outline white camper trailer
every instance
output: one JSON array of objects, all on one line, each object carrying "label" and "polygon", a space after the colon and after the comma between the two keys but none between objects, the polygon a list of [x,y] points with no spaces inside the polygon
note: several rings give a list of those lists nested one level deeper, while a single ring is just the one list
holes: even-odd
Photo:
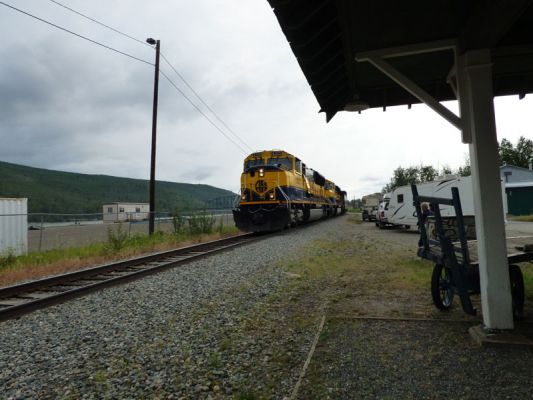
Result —
[{"label": "white camper trailer", "polygon": [[[461,202],[462,210],[464,216],[475,216],[474,210],[472,184],[471,177],[458,177],[454,175],[446,175],[431,182],[417,184],[418,193],[421,195],[452,199],[451,187],[457,187],[459,190],[459,194]],[[403,226],[407,228],[416,227],[418,221],[413,201],[411,185],[396,188],[391,194],[389,203],[384,215],[388,224],[398,226]],[[441,205],[440,209],[442,217],[456,216],[453,207]]]}]

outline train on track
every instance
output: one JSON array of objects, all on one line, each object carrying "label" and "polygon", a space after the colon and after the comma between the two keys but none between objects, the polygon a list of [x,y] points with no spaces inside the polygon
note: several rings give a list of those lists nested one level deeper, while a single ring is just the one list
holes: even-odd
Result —
[{"label": "train on track", "polygon": [[239,203],[233,211],[234,219],[237,227],[243,230],[255,232],[273,231],[296,225],[315,219],[346,213],[346,192],[316,171],[308,167],[298,158],[282,150],[269,150],[251,154],[244,161],[244,169],[241,175],[241,190]]}]

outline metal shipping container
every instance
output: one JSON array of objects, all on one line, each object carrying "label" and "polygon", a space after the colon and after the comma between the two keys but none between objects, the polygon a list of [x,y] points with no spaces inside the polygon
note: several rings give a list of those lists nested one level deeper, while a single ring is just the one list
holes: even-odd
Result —
[{"label": "metal shipping container", "polygon": [[11,252],[17,255],[26,254],[28,247],[28,236],[27,213],[27,198],[0,198],[0,256]]}]

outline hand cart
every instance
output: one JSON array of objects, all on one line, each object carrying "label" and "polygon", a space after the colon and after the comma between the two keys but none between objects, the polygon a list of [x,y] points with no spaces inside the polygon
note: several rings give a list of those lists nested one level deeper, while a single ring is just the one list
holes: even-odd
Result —
[{"label": "hand cart", "polygon": [[[463,310],[469,315],[477,315],[469,296],[480,293],[479,263],[477,259],[477,241],[467,241],[465,228],[458,188],[452,187],[452,199],[439,198],[419,195],[416,185],[412,185],[413,200],[418,218],[418,224],[421,237],[421,245],[418,249],[417,256],[435,262],[431,282],[431,292],[433,301],[436,307],[441,310],[446,310],[450,308],[455,294],[459,296]],[[514,318],[520,318],[523,312],[524,298],[524,283],[521,270],[517,263],[533,260],[533,237],[507,238],[507,255],[511,287],[513,314]],[[455,213],[454,222],[457,229],[452,234],[445,227],[444,219],[441,214],[440,205],[453,206]],[[435,228],[435,235],[429,235],[421,208],[423,202],[429,203],[434,216]]]}]

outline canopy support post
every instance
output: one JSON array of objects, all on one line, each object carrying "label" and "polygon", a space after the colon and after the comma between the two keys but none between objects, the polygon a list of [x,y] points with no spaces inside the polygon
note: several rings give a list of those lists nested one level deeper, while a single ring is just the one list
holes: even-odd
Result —
[{"label": "canopy support post", "polygon": [[461,105],[461,115],[465,122],[463,141],[470,139],[469,149],[472,175],[474,206],[476,213],[476,226],[483,321],[486,328],[493,329],[514,329],[504,220],[498,153],[493,97],[491,53],[489,49],[469,51],[459,57],[457,70]]},{"label": "canopy support post", "polygon": [[[421,45],[411,48],[386,49],[378,51],[357,54],[356,61],[365,61],[369,62],[452,124],[461,131],[463,144],[468,142],[471,166],[478,252],[483,321],[487,329],[514,329],[503,209],[496,131],[493,96],[491,53],[489,49],[467,51],[464,55],[458,56],[456,47],[447,42],[425,46]],[[454,114],[416,84],[393,67],[385,58],[402,56],[418,53],[447,50],[451,48],[455,51],[455,66],[448,77],[449,81],[456,79],[452,86],[458,98],[460,107],[460,118]]]}]

